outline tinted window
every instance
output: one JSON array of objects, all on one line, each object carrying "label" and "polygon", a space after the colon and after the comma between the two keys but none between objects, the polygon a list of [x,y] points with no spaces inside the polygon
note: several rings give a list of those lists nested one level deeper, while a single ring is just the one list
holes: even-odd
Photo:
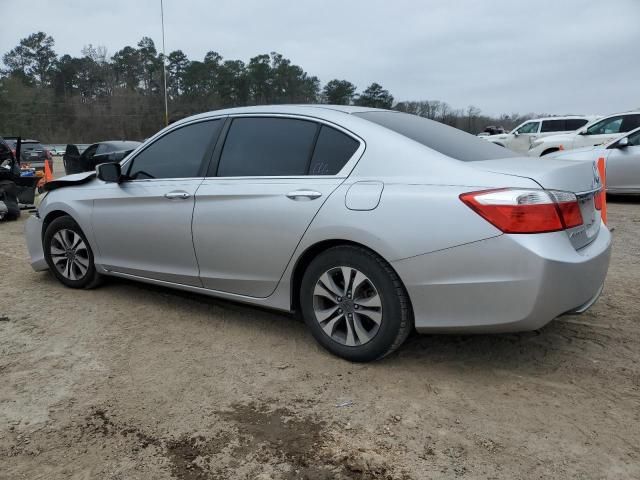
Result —
[{"label": "tinted window", "polygon": [[572,131],[576,130],[585,125],[589,122],[588,121],[587,119],[567,119],[566,122],[566,130],[568,131]]},{"label": "tinted window", "polygon": [[628,139],[629,143],[629,146],[640,146],[640,131],[639,131],[629,135]]},{"label": "tinted window", "polygon": [[197,177],[205,154],[212,141],[218,137],[222,124],[222,120],[212,120],[188,125],[172,131],[154,142],[134,157],[128,174],[133,178],[143,179],[148,178],[180,178]]},{"label": "tinted window", "polygon": [[639,127],[640,127],[640,115],[629,115],[624,118],[621,130],[621,132],[627,132],[635,129]]},{"label": "tinted window", "polygon": [[94,144],[86,149],[82,154],[82,157],[87,159],[91,158],[95,155],[97,151],[99,146],[98,144]]},{"label": "tinted window", "polygon": [[565,120],[546,120],[542,122],[541,133],[556,132],[565,131]]},{"label": "tinted window", "polygon": [[23,151],[34,151],[32,150],[39,151],[43,151],[44,149],[43,145],[39,143],[23,143],[22,142],[21,147]]},{"label": "tinted window", "polygon": [[338,173],[359,147],[359,142],[343,133],[333,128],[326,126],[322,126],[313,154],[309,170],[309,175],[334,175]]},{"label": "tinted window", "polygon": [[587,134],[592,135],[620,133],[623,120],[623,116],[617,116],[602,120],[598,122],[587,128]]},{"label": "tinted window", "polygon": [[458,129],[415,115],[396,112],[372,111],[368,112],[356,113],[354,115],[378,124],[450,157],[462,161],[478,161],[492,159],[516,157],[516,153]]},{"label": "tinted window", "polygon": [[318,126],[316,123],[297,119],[256,117],[234,119],[227,136],[221,156],[218,171],[218,176],[292,176],[306,174]]}]

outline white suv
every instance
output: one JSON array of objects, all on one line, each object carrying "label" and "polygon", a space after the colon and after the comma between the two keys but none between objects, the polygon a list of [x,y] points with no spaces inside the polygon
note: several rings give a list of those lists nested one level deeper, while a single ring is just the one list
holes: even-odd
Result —
[{"label": "white suv", "polygon": [[565,116],[561,117],[548,117],[529,120],[519,125],[509,133],[481,137],[486,140],[504,147],[519,153],[527,153],[531,147],[534,141],[540,138],[561,133],[567,133],[577,130],[598,117],[578,116]]},{"label": "white suv", "polygon": [[604,144],[625,133],[640,127],[640,111],[610,115],[590,124],[570,134],[548,136],[544,138],[538,139],[532,143],[531,148],[528,152],[528,156],[543,156],[561,150],[567,150]]}]

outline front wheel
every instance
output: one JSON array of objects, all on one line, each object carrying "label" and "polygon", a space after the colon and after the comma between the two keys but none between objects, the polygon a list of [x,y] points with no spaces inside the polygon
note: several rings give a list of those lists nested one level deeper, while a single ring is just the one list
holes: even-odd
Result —
[{"label": "front wheel", "polygon": [[408,296],[398,276],[388,263],[374,253],[364,248],[355,246],[339,246],[327,250],[314,259],[306,270],[302,281],[300,302],[304,319],[316,340],[331,353],[351,361],[364,362],[382,358],[397,349],[406,339],[413,327],[412,313]]},{"label": "front wheel", "polygon": [[95,268],[93,254],[88,241],[77,223],[70,216],[63,216],[52,221],[45,231],[43,242],[45,258],[50,269],[61,283],[72,288],[93,288],[98,284],[101,278]]}]

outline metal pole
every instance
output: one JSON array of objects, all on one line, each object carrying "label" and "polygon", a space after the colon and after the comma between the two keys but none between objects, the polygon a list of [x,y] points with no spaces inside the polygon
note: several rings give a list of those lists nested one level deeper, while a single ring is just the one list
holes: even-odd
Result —
[{"label": "metal pole", "polygon": [[162,36],[163,62],[163,69],[164,91],[165,113],[165,126],[169,126],[168,107],[167,85],[166,64],[165,36],[164,25],[163,0],[160,0],[161,12]]}]

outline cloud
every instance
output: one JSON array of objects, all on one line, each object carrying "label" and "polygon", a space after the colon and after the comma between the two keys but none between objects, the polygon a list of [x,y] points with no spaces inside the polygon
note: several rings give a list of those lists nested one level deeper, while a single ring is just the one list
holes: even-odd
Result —
[{"label": "cloud", "polygon": [[[461,108],[472,104],[487,112],[607,113],[640,107],[640,64],[637,49],[640,44],[640,0],[620,0],[612,4],[598,0],[539,0],[535,2],[465,1],[373,0],[326,0],[319,2],[292,0],[164,0],[167,50],[181,49],[192,59],[201,59],[208,50],[215,50],[226,58],[248,59],[260,53],[278,51],[324,82],[334,78],[348,79],[362,89],[375,80],[391,91],[397,100],[439,99]],[[161,47],[159,0],[125,0],[91,1],[3,0],[3,11],[29,21],[11,22],[13,28],[0,30],[0,51],[6,52],[33,31],[42,30],[55,37],[57,52],[78,55],[85,44],[105,45],[111,54],[126,45],[135,45],[142,36],[150,36]]]}]

